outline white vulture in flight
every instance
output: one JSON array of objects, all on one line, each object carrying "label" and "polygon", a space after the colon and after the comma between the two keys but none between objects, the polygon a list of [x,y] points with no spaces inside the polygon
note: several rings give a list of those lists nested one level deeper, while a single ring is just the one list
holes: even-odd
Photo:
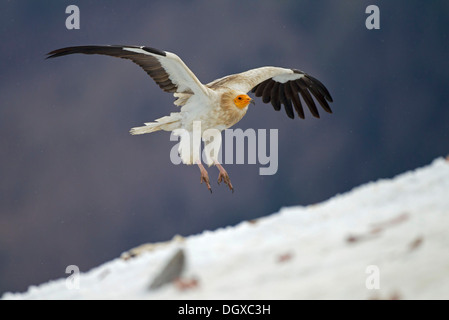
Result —
[{"label": "white vulture in flight", "polygon": [[[188,164],[197,164],[201,172],[201,183],[205,182],[208,189],[212,192],[208,174],[201,162],[199,153],[192,152],[191,143],[195,123],[200,123],[201,137],[205,140],[205,131],[215,129],[217,133],[236,124],[246,114],[249,104],[255,102],[246,94],[252,90],[256,97],[261,97],[264,103],[271,103],[275,110],[279,111],[283,104],[287,116],[294,119],[294,109],[298,116],[304,120],[305,115],[303,105],[305,103],[313,116],[319,118],[319,113],[313,98],[317,101],[326,112],[332,113],[328,103],[334,101],[326,88],[320,81],[300,70],[267,66],[250,70],[237,74],[229,75],[206,84],[202,84],[195,75],[176,54],[144,46],[78,46],[59,49],[48,53],[47,59],[77,53],[107,55],[131,60],[145,70],[152,79],[159,85],[161,89],[174,95],[176,99],[174,105],[181,106],[180,112],[176,112],[139,127],[132,128],[130,132],[134,135],[154,132],[160,130],[171,131],[180,136],[179,152],[183,163]],[[223,181],[233,192],[233,188],[228,174],[218,161],[216,155],[206,154],[208,166],[216,165],[219,171],[218,183]],[[213,141],[221,143],[221,139],[212,139]]]}]

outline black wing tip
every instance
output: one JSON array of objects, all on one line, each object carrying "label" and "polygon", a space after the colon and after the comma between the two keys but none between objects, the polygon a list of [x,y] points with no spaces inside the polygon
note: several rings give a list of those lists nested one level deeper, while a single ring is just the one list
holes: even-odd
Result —
[{"label": "black wing tip", "polygon": [[[328,93],[324,95],[324,98],[329,102],[333,102],[333,99],[329,92],[327,92]],[[324,86],[324,89],[326,89],[326,92],[327,90]]]},{"label": "black wing tip", "polygon": [[[315,118],[320,119],[320,115],[317,111],[317,113],[311,112],[312,116]],[[310,112],[310,107],[309,110]]]},{"label": "black wing tip", "polygon": [[61,56],[78,53],[89,54],[106,54],[112,50],[116,51],[118,49],[123,50],[127,48],[140,49],[150,53],[166,57],[166,52],[158,49],[145,46],[138,46],[116,45],[88,45],[86,46],[79,46],[67,47],[59,49],[54,50],[48,53],[46,59],[59,57]]},{"label": "black wing tip", "polygon": [[333,98],[331,96],[329,92],[322,82],[310,75],[305,72],[298,69],[291,69],[294,73],[298,74],[302,74],[304,75],[311,80],[314,84],[320,88],[323,94],[323,95],[328,102],[333,102]]},{"label": "black wing tip", "polygon": [[46,59],[58,57],[77,53],[90,54],[97,53],[94,51],[96,51],[102,48],[109,47],[116,47],[114,46],[104,46],[90,45],[88,46],[78,46],[66,47],[54,50],[48,53]]},{"label": "black wing tip", "polygon": [[305,74],[307,78],[309,78],[320,91],[324,97],[328,102],[333,102],[333,100],[330,93],[327,89],[325,85],[320,81],[312,76],[308,74]]},{"label": "black wing tip", "polygon": [[45,59],[55,58],[61,56],[69,54],[70,53],[65,53],[66,49],[70,49],[68,48],[63,48],[55,50],[54,50],[48,53]]}]

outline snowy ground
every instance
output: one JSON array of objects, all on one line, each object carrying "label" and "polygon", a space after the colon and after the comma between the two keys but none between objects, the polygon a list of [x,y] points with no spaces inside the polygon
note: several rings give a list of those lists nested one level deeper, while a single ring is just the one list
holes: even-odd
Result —
[{"label": "snowy ground", "polygon": [[[22,294],[5,293],[2,299],[449,299],[449,162],[441,157],[426,167],[403,174],[391,180],[382,180],[370,183],[316,205],[286,208],[275,214],[253,221],[243,222],[239,225],[174,240],[168,243],[145,247],[146,251],[128,259],[118,258],[79,276],[79,288],[69,288],[75,284],[74,278],[57,280],[35,287]],[[149,289],[155,278],[164,279],[182,270],[181,278],[155,289]],[[185,257],[185,265],[179,253],[168,269],[163,271],[168,262],[181,247]]]}]

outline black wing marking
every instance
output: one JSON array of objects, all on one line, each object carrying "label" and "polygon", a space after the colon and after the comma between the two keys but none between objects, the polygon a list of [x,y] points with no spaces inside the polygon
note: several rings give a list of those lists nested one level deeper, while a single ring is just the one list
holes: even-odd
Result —
[{"label": "black wing marking", "polygon": [[275,110],[278,112],[283,104],[288,117],[294,118],[293,108],[294,108],[298,116],[303,119],[305,118],[304,110],[301,102],[300,95],[313,116],[319,118],[320,116],[313,97],[327,113],[333,113],[328,103],[329,102],[334,102],[329,92],[321,82],[315,78],[299,70],[293,69],[291,70],[300,77],[296,79],[287,81],[283,83],[274,80],[275,77],[266,80],[258,84],[251,90],[255,95],[257,97],[262,97],[264,103],[271,102]]},{"label": "black wing marking", "polygon": [[[157,56],[166,57],[166,52],[153,48],[141,46],[121,46],[113,45],[111,46],[82,46],[68,47],[56,50],[49,53],[47,58],[53,58],[76,53],[89,54],[96,54],[112,56],[131,60],[145,70],[148,75],[157,83],[162,90],[172,93],[177,92],[178,86],[170,80],[170,75],[162,66]],[[125,49],[140,49],[156,56],[135,52],[127,50]]]}]

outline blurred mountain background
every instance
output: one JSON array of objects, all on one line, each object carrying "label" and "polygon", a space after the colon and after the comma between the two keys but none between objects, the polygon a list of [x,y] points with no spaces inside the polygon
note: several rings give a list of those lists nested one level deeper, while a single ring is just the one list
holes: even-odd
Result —
[{"label": "blurred mountain background", "polygon": [[[68,265],[77,265],[84,271],[119,256],[122,252],[146,242],[166,241],[176,234],[187,235],[212,230],[270,214],[285,206],[313,204],[369,181],[391,176],[427,164],[435,158],[449,154],[449,93],[447,89],[449,70],[449,1],[367,1],[345,0],[263,1],[87,1],[1,1],[0,6],[1,63],[0,70],[0,249],[0,294],[6,291],[24,291],[31,285],[62,277]],[[176,111],[171,95],[163,92],[139,67],[130,62],[110,57],[81,55],[45,60],[45,53],[60,47],[90,44],[116,44],[145,45],[177,53],[203,83],[231,74],[266,65],[301,69],[319,79],[328,87],[334,99],[332,116],[321,111],[322,119],[315,119],[307,111],[305,120],[288,118],[283,111],[277,112],[260,100],[234,128],[279,129],[279,169],[275,176],[259,176],[259,165],[225,165],[235,188],[234,195],[223,185],[216,185],[217,169],[209,168],[214,194],[210,194],[200,182],[199,170],[195,166],[172,165],[169,154],[175,144],[166,131],[138,137],[129,135],[130,128]],[[80,30],[67,30],[65,8],[72,3],[80,7]],[[367,30],[365,8],[372,3],[380,7],[380,30]]]}]

